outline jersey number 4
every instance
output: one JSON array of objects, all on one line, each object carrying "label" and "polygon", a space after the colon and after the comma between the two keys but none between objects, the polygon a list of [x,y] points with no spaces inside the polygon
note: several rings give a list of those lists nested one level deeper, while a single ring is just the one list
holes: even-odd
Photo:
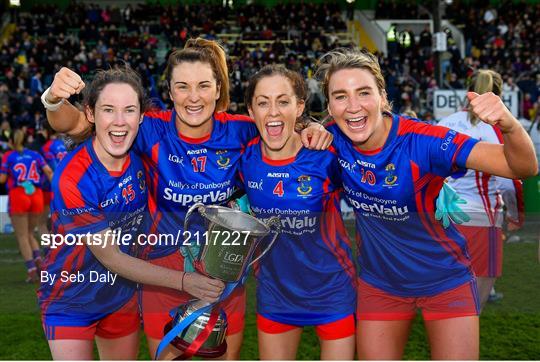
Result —
[{"label": "jersey number 4", "polygon": [[283,181],[279,181],[276,185],[273,190],[273,194],[278,195],[280,197],[284,196]]},{"label": "jersey number 4", "polygon": [[37,170],[36,162],[34,160],[31,164],[29,171],[24,163],[18,163],[14,165],[14,170],[19,173],[18,174],[18,178],[17,179],[18,183],[21,183],[27,180],[33,181],[37,183],[39,182],[40,178],[40,176]]}]

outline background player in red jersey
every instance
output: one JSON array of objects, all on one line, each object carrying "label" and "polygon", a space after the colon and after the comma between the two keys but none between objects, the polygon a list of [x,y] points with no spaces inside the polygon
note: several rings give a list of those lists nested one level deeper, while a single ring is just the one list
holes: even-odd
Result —
[{"label": "background player in red jersey", "polygon": [[13,150],[6,152],[3,157],[0,172],[0,183],[8,182],[9,212],[17,239],[19,248],[27,269],[27,282],[38,282],[38,270],[41,265],[40,248],[33,235],[34,229],[43,210],[43,196],[40,181],[44,174],[50,180],[52,176],[52,170],[45,162],[41,155],[24,147],[25,133],[21,130],[17,130],[12,134],[11,142]]},{"label": "background player in red jersey", "polygon": [[339,207],[341,186],[339,166],[333,149],[320,151],[309,150],[303,147],[300,137],[294,130],[298,120],[302,120],[307,92],[306,86],[300,74],[279,66],[265,66],[251,78],[247,88],[245,100],[251,117],[255,120],[260,136],[250,142],[242,158],[241,177],[252,208],[257,217],[264,218],[280,215],[282,230],[269,252],[259,262],[256,270],[257,284],[257,321],[260,358],[264,360],[295,360],[304,326],[315,326],[321,345],[321,360],[350,360],[354,358],[355,340],[356,272],[352,258],[350,244]]},{"label": "background player in red jersey", "polygon": [[[152,232],[177,235],[187,210],[197,199],[207,203],[225,204],[234,192],[234,185],[241,151],[256,134],[256,127],[249,117],[226,114],[229,103],[229,79],[225,53],[219,43],[198,38],[188,41],[184,49],[173,51],[168,60],[166,76],[170,97],[174,104],[174,111],[150,112],[145,114],[141,128],[133,146],[135,151],[143,157],[150,179],[149,211],[153,219]],[[161,288],[146,286],[143,292],[142,304],[145,333],[148,339],[150,354],[154,355],[163,336],[163,329],[170,320],[169,310],[189,300],[191,296],[211,302],[217,300],[223,288],[222,284],[191,271],[183,280],[194,287],[188,293],[179,293]],[[64,100],[81,91],[84,86],[80,76],[64,67],[56,76],[49,93],[45,97],[49,102],[58,104],[60,112],[47,112],[51,125],[58,131],[71,134],[85,131],[88,127],[88,122],[84,114]],[[223,303],[229,320],[227,359],[238,359],[243,336],[243,317],[245,306],[245,290],[240,288]],[[183,270],[190,265],[178,251],[178,245],[158,245],[146,251],[146,257],[157,265]],[[328,147],[332,137],[318,125],[303,130],[302,135],[305,144],[320,148]],[[162,356],[174,357],[178,352],[171,349]],[[201,188],[190,187],[199,184],[206,186]]]},{"label": "background player in red jersey", "polygon": [[[40,152],[49,166],[54,171],[67,152],[66,148],[62,139],[58,138],[58,135],[54,133],[55,132],[48,128],[45,134],[49,134],[51,136],[40,149]],[[37,227],[37,231],[40,235],[48,233],[47,225],[50,212],[50,205],[52,198],[52,194],[50,181],[44,177],[41,182],[43,194],[43,211],[39,219]]]},{"label": "background player in red jersey", "polygon": [[[470,220],[457,226],[458,230],[464,235],[471,258],[471,264],[477,280],[478,290],[482,310],[487,301],[497,278],[502,275],[503,246],[503,204],[506,208],[506,219],[509,229],[516,230],[520,228],[524,221],[524,212],[522,184],[520,180],[512,180],[499,177],[473,170],[468,170],[465,174],[455,178],[451,177],[446,180],[467,203],[461,206],[462,210],[469,215]],[[483,141],[498,144],[502,143],[502,135],[498,127],[487,124],[478,119],[471,110],[465,110],[453,114],[442,120],[438,124]],[[481,94],[491,92],[500,97],[502,93],[503,82],[500,75],[492,70],[482,69],[473,74],[469,90]]]},{"label": "background player in red jersey", "polygon": [[464,240],[452,225],[445,231],[434,218],[435,200],[445,178],[461,168],[470,168],[509,178],[527,177],[536,174],[538,167],[532,142],[523,128],[504,105],[499,97],[492,93],[478,94],[471,91],[468,95],[473,113],[484,122],[498,126],[504,136],[504,146],[480,142],[443,127],[433,126],[392,115],[386,95],[385,83],[376,57],[369,52],[354,50],[334,50],[321,57],[318,73],[328,104],[329,115],[336,121],[328,128],[335,135],[334,142],[342,168],[345,194],[355,210],[358,236],[360,277],[358,299],[357,349],[360,359],[401,359],[416,308],[422,309],[431,347],[431,354],[433,359],[477,359],[479,352],[479,309],[476,286]]}]

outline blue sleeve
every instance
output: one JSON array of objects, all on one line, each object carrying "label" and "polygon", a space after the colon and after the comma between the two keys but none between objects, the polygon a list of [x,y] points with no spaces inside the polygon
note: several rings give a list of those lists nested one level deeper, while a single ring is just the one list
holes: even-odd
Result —
[{"label": "blue sleeve", "polygon": [[472,149],[478,141],[468,136],[445,127],[425,125],[430,129],[424,129],[422,133],[417,133],[413,135],[414,139],[413,150],[414,157],[413,161],[418,163],[421,168],[425,171],[433,173],[442,177],[447,177],[466,168],[466,161]]},{"label": "blue sleeve", "polygon": [[156,119],[144,114],[143,121],[140,125],[138,133],[133,144],[132,148],[137,154],[142,155],[150,155],[152,147],[163,137],[163,126],[167,124],[163,120]]}]

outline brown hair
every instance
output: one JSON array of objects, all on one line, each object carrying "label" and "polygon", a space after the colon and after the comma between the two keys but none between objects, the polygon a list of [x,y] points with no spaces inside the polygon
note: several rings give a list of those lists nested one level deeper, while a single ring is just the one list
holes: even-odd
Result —
[{"label": "brown hair", "polygon": [[184,49],[173,51],[169,56],[165,72],[165,76],[169,89],[174,68],[184,62],[200,62],[209,64],[212,70],[217,83],[220,88],[220,94],[216,106],[216,111],[220,112],[227,110],[230,102],[229,93],[229,77],[225,51],[221,45],[215,41],[198,38],[190,39],[186,42]]},{"label": "brown hair", "polygon": [[[471,78],[471,81],[468,90],[472,92],[475,92],[481,95],[488,92],[492,92],[500,97],[502,93],[502,87],[503,83],[501,75],[493,70],[482,69],[475,72]],[[468,105],[468,116],[470,121],[472,125],[476,125],[480,121],[473,113],[470,107]]]},{"label": "brown hair", "polygon": [[[319,80],[323,92],[327,100],[329,100],[328,88],[330,79],[334,73],[340,70],[347,69],[364,69],[368,71],[374,76],[376,84],[380,94],[386,99],[385,80],[376,56],[365,49],[360,49],[338,48],[323,55],[319,60],[318,68],[315,77]],[[382,112],[391,112],[391,106],[388,100]]]},{"label": "brown hair", "polygon": [[[124,66],[117,67],[106,70],[98,70],[93,79],[83,90],[83,99],[82,103],[83,109],[89,108],[93,113],[99,96],[105,87],[109,84],[126,84],[132,87],[136,94],[139,102],[141,114],[145,112],[150,107],[150,101],[146,94],[140,77],[137,72],[132,69],[129,65],[125,64]],[[80,133],[70,137],[73,142],[77,144],[82,142],[94,134],[95,124]]]}]

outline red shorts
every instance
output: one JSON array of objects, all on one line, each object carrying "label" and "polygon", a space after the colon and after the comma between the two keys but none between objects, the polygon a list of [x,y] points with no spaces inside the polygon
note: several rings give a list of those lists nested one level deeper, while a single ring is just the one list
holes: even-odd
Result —
[{"label": "red shorts", "polygon": [[396,296],[374,287],[362,280],[359,280],[358,289],[358,296],[357,319],[362,320],[406,320],[415,318],[417,308],[421,309],[424,320],[436,320],[468,316],[475,316],[479,315],[479,302],[476,284],[476,280],[463,284],[453,289],[432,296],[424,297],[404,297]]},{"label": "red shorts", "polygon": [[9,191],[9,214],[22,214],[29,213],[38,214],[43,212],[43,198],[42,189],[36,188],[34,193],[31,195],[26,194],[23,187],[15,187]]},{"label": "red shorts", "polygon": [[467,242],[467,246],[471,259],[471,264],[474,272],[477,277],[500,277],[502,273],[503,245],[502,232],[502,228],[492,227],[464,226],[456,225],[457,229],[463,234]]},{"label": "red shorts", "polygon": [[61,326],[42,324],[47,340],[71,339],[82,340],[92,340],[97,336],[108,339],[115,339],[127,336],[137,331],[140,327],[140,318],[137,300],[137,292],[133,297],[120,309],[100,320],[88,326]]},{"label": "red shorts", "polygon": [[50,191],[43,191],[43,202],[44,206],[49,206],[51,202],[52,198],[52,192]]},{"label": "red shorts", "polygon": [[[142,292],[142,303],[143,323],[145,334],[149,337],[156,339],[162,339],[164,335],[164,328],[167,323],[172,320],[169,313],[172,309],[184,304],[192,298],[189,294],[168,288],[149,285],[144,285]],[[221,305],[225,312],[228,321],[227,336],[241,332],[244,328],[244,319],[246,304],[246,297],[245,288],[241,287],[236,289]],[[161,258],[149,260],[152,264],[177,270],[182,270],[184,261],[179,252],[177,252]]]},{"label": "red shorts", "polygon": [[[354,314],[351,315],[333,322],[315,326],[315,330],[319,338],[323,340],[334,340],[353,336],[356,331]],[[270,334],[280,334],[301,327],[293,325],[285,324],[271,320],[257,313],[257,328],[261,331]]]}]

